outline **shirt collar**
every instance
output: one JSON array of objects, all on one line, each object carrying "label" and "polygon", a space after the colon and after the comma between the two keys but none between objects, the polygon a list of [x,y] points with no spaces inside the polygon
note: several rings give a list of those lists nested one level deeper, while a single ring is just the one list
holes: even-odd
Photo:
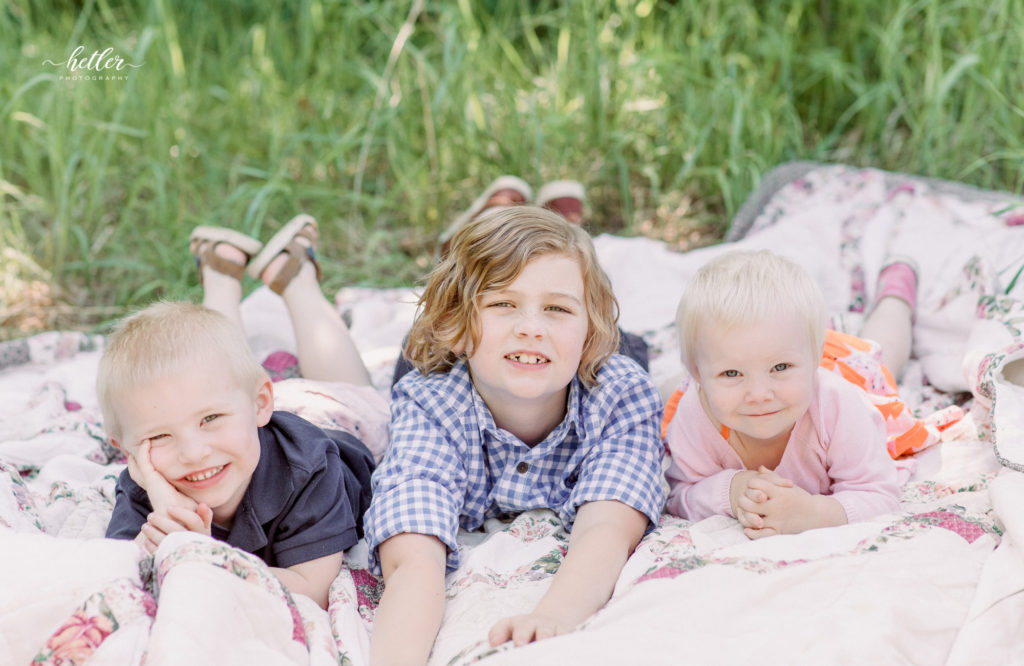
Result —
[{"label": "shirt collar", "polygon": [[[461,361],[452,368],[451,373],[459,373],[458,379],[465,382],[468,386],[473,406],[473,411],[481,436],[485,433],[489,433],[493,438],[503,439],[512,433],[501,435],[508,432],[498,428],[491,412],[482,397],[473,385],[468,365],[465,361]],[[559,442],[563,439],[568,428],[573,425],[579,433],[581,427],[580,420],[582,395],[584,390],[581,381],[577,375],[570,381],[566,404],[567,408],[565,418],[535,448],[540,447],[553,438]]]},{"label": "shirt collar", "polygon": [[280,447],[272,445],[274,435],[267,426],[259,429],[260,449],[260,458],[234,518],[230,532],[226,539],[229,543],[246,551],[256,553],[267,545],[268,540],[263,526],[282,513],[294,488],[289,462]]}]

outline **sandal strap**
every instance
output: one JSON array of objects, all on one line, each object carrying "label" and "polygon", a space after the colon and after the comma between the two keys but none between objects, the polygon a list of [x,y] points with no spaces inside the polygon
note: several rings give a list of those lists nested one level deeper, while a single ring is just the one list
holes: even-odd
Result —
[{"label": "sandal strap", "polygon": [[208,266],[215,271],[241,281],[245,274],[246,266],[227,259],[216,253],[215,249],[218,244],[227,241],[200,240],[195,246],[193,253],[199,277],[200,284],[202,284],[202,271],[204,266]]},{"label": "sandal strap", "polygon": [[[317,282],[321,279],[321,269],[312,245],[308,246],[303,245],[293,240],[287,244],[282,252],[288,254],[288,259],[275,277],[267,286],[274,292],[281,295],[306,262],[312,263],[315,269]],[[316,243],[316,234],[308,227],[296,233],[295,237],[302,237],[308,239],[312,243]]]},{"label": "sandal strap", "polygon": [[227,275],[241,281],[245,273],[245,266],[229,260],[217,254],[214,250],[214,246],[211,246],[204,254],[203,263],[207,266],[220,273]]}]

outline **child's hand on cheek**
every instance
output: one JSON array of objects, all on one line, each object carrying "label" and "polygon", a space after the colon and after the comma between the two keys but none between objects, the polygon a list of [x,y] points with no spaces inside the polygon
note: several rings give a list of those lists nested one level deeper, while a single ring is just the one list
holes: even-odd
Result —
[{"label": "child's hand on cheek", "polygon": [[213,516],[212,510],[204,503],[199,503],[194,510],[176,506],[169,507],[166,512],[152,512],[147,519],[147,523],[142,526],[137,542],[142,547],[149,553],[153,553],[167,535],[173,532],[188,531],[203,534],[210,536]]},{"label": "child's hand on cheek", "polygon": [[143,442],[135,452],[128,454],[128,467],[131,478],[146,491],[154,512],[161,513],[165,512],[171,507],[181,507],[194,512],[197,507],[195,501],[181,493],[169,483],[166,479],[153,465],[151,459],[151,444],[148,440]]}]

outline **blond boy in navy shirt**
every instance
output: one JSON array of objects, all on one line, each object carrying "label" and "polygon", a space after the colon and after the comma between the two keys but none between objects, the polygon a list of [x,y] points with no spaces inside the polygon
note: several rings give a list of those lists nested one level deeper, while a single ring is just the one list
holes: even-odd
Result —
[{"label": "blond boy in navy shirt", "polygon": [[[292,592],[304,594],[326,607],[330,585],[341,569],[343,553],[362,536],[362,516],[370,501],[369,477],[375,465],[373,447],[379,455],[386,444],[387,405],[370,385],[368,375],[337,311],[321,294],[313,249],[318,234],[315,220],[299,215],[265,245],[228,228],[200,227],[193,233],[192,246],[204,287],[204,305],[159,302],[124,320],[111,335],[100,364],[97,386],[105,427],[113,443],[128,454],[128,467],[118,480],[114,510],[106,536],[133,539],[147,552],[154,552],[170,532],[189,531],[209,535],[261,557]],[[249,349],[240,318],[241,277],[247,263],[250,271],[283,297],[295,326],[299,365],[306,379],[289,381],[315,383],[317,391],[330,397],[339,412],[321,428],[287,411],[275,411],[274,384]]]}]

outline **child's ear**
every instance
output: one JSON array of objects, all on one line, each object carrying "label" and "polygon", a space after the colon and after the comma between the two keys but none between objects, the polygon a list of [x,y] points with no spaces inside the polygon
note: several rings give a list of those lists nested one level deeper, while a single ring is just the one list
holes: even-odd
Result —
[{"label": "child's ear", "polygon": [[262,427],[268,423],[274,410],[273,384],[268,378],[258,386],[255,397],[257,424]]}]

